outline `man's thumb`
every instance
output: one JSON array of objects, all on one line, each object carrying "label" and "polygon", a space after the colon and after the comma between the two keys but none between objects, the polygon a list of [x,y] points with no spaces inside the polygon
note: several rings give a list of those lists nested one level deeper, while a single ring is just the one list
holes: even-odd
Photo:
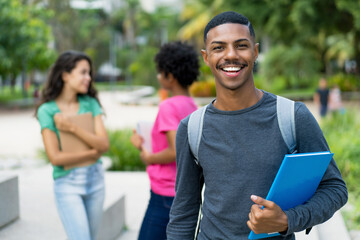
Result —
[{"label": "man's thumb", "polygon": [[266,201],[266,200],[260,197],[255,195],[251,195],[251,200],[255,203],[259,205],[264,205],[264,201]]},{"label": "man's thumb", "polygon": [[259,205],[262,206],[267,207],[271,207],[271,201],[269,201],[265,199],[255,195],[251,195],[251,199],[254,203]]}]

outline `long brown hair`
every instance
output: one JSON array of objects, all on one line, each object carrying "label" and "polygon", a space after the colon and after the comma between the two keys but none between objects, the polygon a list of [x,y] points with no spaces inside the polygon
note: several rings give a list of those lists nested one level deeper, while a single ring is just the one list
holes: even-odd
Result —
[{"label": "long brown hair", "polygon": [[58,58],[55,63],[52,67],[49,75],[44,87],[42,91],[41,97],[38,105],[36,106],[35,115],[36,117],[39,106],[44,103],[54,100],[59,96],[62,91],[64,84],[62,77],[63,72],[67,72],[69,73],[75,68],[77,63],[81,60],[87,60],[90,66],[90,73],[91,81],[88,90],[87,94],[78,94],[81,95],[88,95],[95,98],[100,103],[97,95],[97,91],[94,86],[94,83],[92,62],[89,56],[84,53],[76,51],[70,50],[61,54]]}]

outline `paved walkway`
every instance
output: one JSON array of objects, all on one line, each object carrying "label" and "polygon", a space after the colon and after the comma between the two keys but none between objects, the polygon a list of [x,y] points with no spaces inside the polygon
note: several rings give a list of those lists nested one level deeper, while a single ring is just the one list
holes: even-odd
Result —
[{"label": "paved walkway", "polygon": [[[7,111],[0,111],[0,162],[4,162],[8,161],[11,164],[18,162],[15,166],[22,165],[25,169],[19,171],[31,171],[32,166],[40,164],[37,160],[37,150],[43,148],[39,125],[37,121],[33,116],[33,110],[25,110],[17,112]],[[117,240],[135,240],[146,208],[149,197],[149,182],[145,172],[137,173],[116,173],[118,177],[116,181],[109,184],[118,185],[118,189],[126,194],[125,204],[126,210],[126,216],[125,220],[128,231]],[[101,92],[100,99],[106,114],[104,121],[107,128],[112,129],[118,129],[127,127],[134,128],[137,122],[141,120],[152,121],[156,118],[157,108],[153,99],[147,103],[142,102],[142,105],[122,105],[118,103],[118,99],[115,92]],[[20,198],[25,200],[24,195],[31,197],[31,188],[23,188]],[[30,207],[23,202],[21,205],[21,217],[25,216]],[[317,112],[312,104],[308,104],[309,109],[317,116]],[[0,238],[6,240],[14,239],[9,237],[1,237],[4,230],[0,230]],[[205,104],[209,102],[209,98],[202,102],[197,99],[197,104]],[[47,172],[48,176],[46,184],[50,184],[52,180]],[[302,239],[303,233],[297,234],[298,239]],[[307,236],[307,240],[313,239]],[[36,203],[36,198],[32,200]],[[39,220],[46,221],[44,218]],[[50,213],[55,215],[55,212]],[[41,211],[41,204],[39,208]]]}]

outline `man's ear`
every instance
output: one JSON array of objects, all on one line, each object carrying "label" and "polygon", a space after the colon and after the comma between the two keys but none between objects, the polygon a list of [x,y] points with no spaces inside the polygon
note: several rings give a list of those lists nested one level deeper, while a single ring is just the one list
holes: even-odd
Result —
[{"label": "man's ear", "polygon": [[255,43],[254,48],[255,58],[255,62],[257,60],[259,52],[259,43]]},{"label": "man's ear", "polygon": [[209,66],[208,59],[208,55],[206,49],[202,49],[201,52],[203,59],[205,63],[205,64]]}]

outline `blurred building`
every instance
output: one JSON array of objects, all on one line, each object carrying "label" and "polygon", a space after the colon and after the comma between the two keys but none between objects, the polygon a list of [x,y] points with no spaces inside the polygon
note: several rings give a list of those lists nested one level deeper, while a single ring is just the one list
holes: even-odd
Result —
[{"label": "blurred building", "polygon": [[[71,7],[78,9],[96,9],[103,8],[105,12],[109,13],[115,10],[120,8],[126,4],[126,0],[97,0],[93,1],[79,0],[71,0]],[[182,1],[174,0],[140,0],[140,3],[144,10],[148,11],[149,12],[153,12],[157,7],[162,6],[171,7],[179,11],[181,11],[181,10],[183,6],[183,2]]]},{"label": "blurred building", "polygon": [[179,11],[181,11],[183,7],[183,1],[175,0],[140,0],[141,4],[144,9],[145,10],[149,12],[153,12],[157,7],[162,6],[171,7]]},{"label": "blurred building", "polygon": [[97,0],[93,1],[79,0],[71,0],[70,3],[70,4],[72,8],[81,9],[99,9],[103,8],[106,13],[111,13],[111,12],[120,8],[124,5],[126,1],[122,0]]}]

